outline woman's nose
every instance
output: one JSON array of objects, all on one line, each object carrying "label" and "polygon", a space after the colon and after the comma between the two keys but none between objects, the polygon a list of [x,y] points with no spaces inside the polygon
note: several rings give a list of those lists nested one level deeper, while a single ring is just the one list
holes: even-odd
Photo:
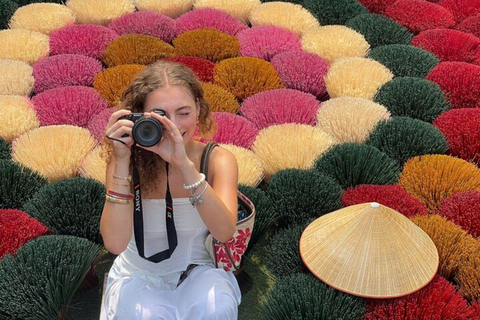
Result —
[{"label": "woman's nose", "polygon": [[175,116],[171,116],[169,119],[179,130],[180,128],[180,126],[178,122],[179,122],[177,118]]}]

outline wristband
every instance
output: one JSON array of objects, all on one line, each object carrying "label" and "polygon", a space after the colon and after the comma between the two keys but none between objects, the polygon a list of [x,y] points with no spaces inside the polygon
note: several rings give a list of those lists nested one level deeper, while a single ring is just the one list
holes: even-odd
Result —
[{"label": "wristband", "polygon": [[134,198],[133,194],[126,194],[118,193],[114,191],[110,190],[108,190],[107,193],[108,195],[113,196],[118,198],[122,198],[126,199],[131,200]]},{"label": "wristband", "polygon": [[106,194],[106,200],[113,203],[125,204],[129,204],[130,202],[130,200],[129,199],[119,198]]}]

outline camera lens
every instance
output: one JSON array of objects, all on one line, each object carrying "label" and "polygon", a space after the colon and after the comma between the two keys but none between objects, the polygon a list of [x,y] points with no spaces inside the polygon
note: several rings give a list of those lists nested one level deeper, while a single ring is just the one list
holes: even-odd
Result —
[{"label": "camera lens", "polygon": [[160,140],[163,134],[162,126],[158,120],[151,118],[144,118],[137,120],[134,125],[132,131],[133,137],[137,144],[141,145],[145,147],[150,147],[156,145]]}]

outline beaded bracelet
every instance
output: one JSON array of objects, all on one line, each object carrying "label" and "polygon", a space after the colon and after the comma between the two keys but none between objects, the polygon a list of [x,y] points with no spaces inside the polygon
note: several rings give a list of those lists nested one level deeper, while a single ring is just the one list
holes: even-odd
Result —
[{"label": "beaded bracelet", "polygon": [[124,180],[128,180],[130,183],[132,180],[132,176],[130,175],[127,177],[120,176],[113,174],[113,178]]},{"label": "beaded bracelet", "polygon": [[131,187],[131,184],[125,184],[117,183],[113,181],[112,180],[112,184],[117,186],[126,187]]},{"label": "beaded bracelet", "polygon": [[203,183],[204,183],[206,178],[204,174],[202,173],[200,173],[201,177],[200,180],[192,184],[188,185],[184,184],[183,186],[185,190],[195,189]]},{"label": "beaded bracelet", "polygon": [[125,204],[129,204],[131,200],[123,198],[119,198],[112,196],[108,194],[106,194],[106,200],[113,203]]}]

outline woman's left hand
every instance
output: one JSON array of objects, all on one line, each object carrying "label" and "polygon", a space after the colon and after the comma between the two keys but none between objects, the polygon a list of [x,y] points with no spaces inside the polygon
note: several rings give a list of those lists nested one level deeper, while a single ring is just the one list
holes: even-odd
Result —
[{"label": "woman's left hand", "polygon": [[163,130],[163,135],[160,141],[155,145],[151,147],[145,147],[138,145],[139,147],[157,154],[168,163],[179,168],[183,166],[188,162],[188,158],[186,154],[184,142],[183,138],[175,124],[166,117],[153,112],[145,113],[144,116],[156,119],[161,123]]}]

